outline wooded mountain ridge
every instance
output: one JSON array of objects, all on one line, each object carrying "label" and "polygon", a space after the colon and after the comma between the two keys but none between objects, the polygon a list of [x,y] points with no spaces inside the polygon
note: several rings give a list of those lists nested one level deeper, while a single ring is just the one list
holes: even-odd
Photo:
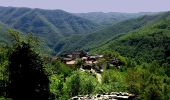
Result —
[{"label": "wooded mountain ridge", "polygon": [[[104,44],[118,36],[122,35],[140,28],[146,25],[146,24],[153,23],[156,21],[164,18],[166,14],[148,13],[103,13],[99,12],[87,13],[82,13],[76,14],[70,13],[60,10],[53,10],[33,9],[27,8],[5,7],[0,7],[0,20],[2,24],[1,26],[3,26],[13,28],[20,31],[24,33],[32,33],[36,36],[37,36],[44,41],[47,46],[45,47],[52,49],[52,50],[54,54],[59,53],[83,49],[88,51]],[[2,38],[7,38],[8,37],[4,35],[0,38],[4,40],[7,40]]]}]

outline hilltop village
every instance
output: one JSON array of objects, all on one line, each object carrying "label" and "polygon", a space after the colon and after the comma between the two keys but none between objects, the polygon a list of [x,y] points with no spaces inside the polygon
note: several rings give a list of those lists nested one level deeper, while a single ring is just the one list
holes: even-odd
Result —
[{"label": "hilltop village", "polygon": [[[95,9],[96,12],[79,12],[77,13],[65,11],[62,9],[56,9],[32,8],[26,7],[26,4],[32,5],[30,1],[38,1],[40,6],[45,1],[45,6],[56,6],[57,3],[61,6],[71,6],[68,2],[62,4],[58,3],[51,2],[54,5],[48,5],[50,0],[39,0],[29,0],[29,2],[22,5],[19,0],[14,0],[15,2],[9,3],[13,0],[1,0],[0,7],[0,100],[170,100],[170,8],[165,11],[159,11],[161,10],[160,6],[164,7],[168,6],[169,8],[168,2],[161,0],[155,10],[152,6],[159,0],[156,0],[153,4],[143,0],[136,1],[129,0],[130,8],[134,5],[133,11],[138,9],[136,5],[141,6],[141,3],[151,8],[142,12],[131,13],[127,11],[126,13],[120,12],[102,12],[104,6],[110,9],[109,5],[116,4],[116,7],[120,6],[121,10],[125,8],[126,3],[120,2],[107,2],[103,0],[103,3],[99,3],[99,9]],[[75,6],[74,0],[71,1],[73,7],[79,7],[75,10],[81,10],[81,3],[84,10],[90,10],[90,4],[93,9],[101,0],[97,0],[91,3],[84,3],[88,0],[79,0],[80,5],[76,2],[79,6]],[[15,3],[17,5],[23,7],[15,7]],[[6,5],[10,7],[2,7]],[[69,7],[69,11],[73,8]],[[152,10],[155,12],[147,12]]]},{"label": "hilltop village", "polygon": [[[51,59],[54,60],[60,60],[64,63],[69,67],[77,66],[76,67],[81,71],[86,71],[92,73],[96,77],[100,84],[102,81],[102,75],[101,75],[104,69],[111,69],[109,68],[121,69],[121,67],[123,64],[119,59],[115,57],[111,57],[111,58],[106,60],[106,59],[105,55],[97,54],[93,55],[88,53],[89,52],[81,51],[73,51],[75,52],[66,53],[62,55],[59,56],[55,56]],[[117,92],[113,91],[115,92],[107,93],[92,95],[78,95],[71,98],[69,99],[74,100],[134,100],[135,96],[134,94],[130,94],[126,92]]]},{"label": "hilltop village", "polygon": [[114,57],[108,60],[109,61],[104,60],[103,62],[104,56],[105,55],[97,54],[93,55],[88,53],[89,52],[86,52],[82,50],[80,51],[75,51],[63,54],[59,56],[55,56],[51,59],[54,60],[60,60],[64,63],[69,66],[75,66],[81,70],[92,70],[96,72],[97,73],[102,73],[105,66],[107,70],[108,69],[111,67],[115,67],[114,68],[120,69],[122,64],[123,64],[122,62],[117,59],[119,58]]}]

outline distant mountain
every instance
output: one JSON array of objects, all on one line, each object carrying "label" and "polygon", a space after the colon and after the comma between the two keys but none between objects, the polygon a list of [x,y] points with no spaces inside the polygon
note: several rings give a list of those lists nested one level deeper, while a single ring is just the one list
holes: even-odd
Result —
[{"label": "distant mountain", "polygon": [[70,13],[60,10],[51,10],[35,9],[25,8],[5,7],[0,7],[0,21],[4,24],[10,26],[10,27],[21,31],[25,33],[29,33],[30,32],[42,39],[46,41],[49,47],[51,48],[61,40],[66,37],[70,36],[73,34],[85,34],[93,32],[97,30],[99,25],[88,20],[74,15]]},{"label": "distant mountain", "polygon": [[18,29],[24,32],[32,32],[38,34],[56,33],[65,34],[63,35],[75,34],[88,33],[92,32],[97,29],[97,27],[98,25],[86,19],[81,18],[64,11],[60,10],[48,10],[36,9],[24,8],[6,7],[0,7],[0,21],[8,25],[14,27],[12,28]]},{"label": "distant mountain", "polygon": [[[102,14],[101,12],[101,16],[96,14],[98,13],[93,14],[100,18],[95,21],[95,18],[90,20],[90,18],[83,18],[77,15],[73,14],[60,10],[52,10],[34,9],[26,8],[4,7],[0,7],[0,22],[2,22],[3,26],[8,26],[12,28],[16,29],[25,33],[31,32],[46,42],[48,46],[49,47],[54,50],[55,53],[59,53],[66,52],[72,50],[76,50],[83,49],[88,51],[101,46],[111,41],[116,37],[121,35],[126,34],[131,31],[134,31],[146,25],[147,24],[151,24],[158,20],[162,19],[164,18],[166,14],[159,14],[149,15],[151,14],[149,13],[131,14],[121,13],[114,13]],[[115,20],[109,21],[111,17],[107,17],[110,16],[113,15],[117,17],[114,17],[119,19]],[[149,14],[138,18],[135,17],[146,14]],[[106,26],[112,23],[114,25]],[[1,32],[0,34],[3,38],[2,33],[4,32]],[[105,25],[101,23],[105,22],[106,22]],[[104,22],[99,22],[101,20]],[[131,18],[133,19],[128,19]],[[103,25],[98,25],[101,24]]]},{"label": "distant mountain", "polygon": [[[13,39],[11,35],[10,36],[9,32],[11,29],[19,32],[18,30],[13,29],[7,25],[6,25],[1,22],[0,23],[0,48],[6,47],[7,46],[11,46],[12,43],[13,45]],[[20,34],[22,36],[25,34]]]},{"label": "distant mountain", "polygon": [[[169,14],[167,11],[167,13],[163,13],[151,15],[146,15],[136,18],[127,20],[116,24],[105,28],[90,34],[85,35],[81,36],[80,35],[76,41],[76,38],[78,36],[75,36],[69,39],[69,37],[66,41],[62,41],[59,43],[61,48],[60,47],[60,51],[66,51],[80,49],[90,50],[95,48],[98,47],[99,47],[115,38],[124,34],[127,34],[128,32],[137,30],[137,29],[141,28],[146,25],[149,24],[155,23],[155,22],[163,19],[170,15]],[[75,41],[71,41],[74,39]],[[57,48],[54,50],[58,50]],[[55,46],[58,47],[58,45]]]},{"label": "distant mountain", "polygon": [[8,27],[2,23],[0,21],[0,46],[1,44],[5,44],[9,43],[10,39],[9,34],[8,36],[7,31],[9,27]]},{"label": "distant mountain", "polygon": [[[116,51],[127,57],[137,60],[140,62],[144,61],[145,62],[150,62],[156,60],[162,64],[166,66],[169,63],[170,66],[169,60],[170,62],[170,12],[166,12],[159,15],[155,21],[146,25],[140,29],[133,31],[121,36],[111,40],[107,43],[100,47],[95,49],[94,51],[102,52],[103,51],[107,50],[112,51]],[[143,18],[145,18],[144,16]]]},{"label": "distant mountain", "polygon": [[75,13],[75,15],[79,16],[86,19],[91,20],[93,22],[95,22],[101,25],[106,26],[115,24],[120,22],[126,20],[133,18],[136,18],[143,15],[146,15],[155,14],[150,12],[132,13],[127,13],[111,12],[107,13],[101,12],[91,12],[89,13]]}]

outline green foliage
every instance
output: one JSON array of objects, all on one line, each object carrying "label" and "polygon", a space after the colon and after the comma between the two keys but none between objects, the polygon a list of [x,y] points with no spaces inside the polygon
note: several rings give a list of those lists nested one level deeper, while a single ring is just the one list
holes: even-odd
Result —
[{"label": "green foliage", "polygon": [[9,80],[8,91],[9,97],[13,99],[14,100],[20,100],[26,97],[28,99],[35,99],[48,100],[49,98],[49,81],[47,75],[45,74],[45,70],[44,70],[42,61],[40,57],[37,53],[32,50],[31,51],[31,47],[29,44],[22,42],[20,43],[18,43],[18,44],[10,54],[9,57]]},{"label": "green foliage", "polygon": [[96,87],[96,86],[98,83],[97,79],[89,73],[76,71],[77,72],[72,73],[74,74],[72,75],[68,78],[66,79],[66,83],[64,85],[64,89],[63,87],[64,94],[65,92],[67,96],[68,94],[68,97],[71,97],[77,95],[81,95],[85,94],[84,95],[88,94],[92,94],[94,91]]},{"label": "green foliage", "polygon": [[9,100],[11,99],[7,99],[3,97],[0,97],[0,100]]},{"label": "green foliage", "polygon": [[67,78],[70,77],[71,73],[72,75],[72,69],[71,69],[67,66],[61,62],[59,61],[53,61],[45,65],[45,68],[49,77],[50,81],[50,92],[53,94],[52,99],[52,100],[54,99],[59,100],[57,99],[62,100],[67,99],[69,98],[67,94],[66,96],[67,91],[66,94],[64,90],[63,92],[64,85]]},{"label": "green foliage", "polygon": [[[170,15],[169,12],[164,12],[166,13],[162,13],[154,15],[148,15],[140,17],[135,19],[131,19],[124,21],[121,22],[111,26],[105,28],[101,28],[101,29],[93,33],[84,35],[78,38],[73,42],[68,42],[72,40],[72,38],[68,40],[64,43],[67,46],[63,46],[61,50],[64,51],[75,50],[79,49],[83,49],[89,51],[94,50],[92,49],[98,50],[99,47],[108,43],[117,38],[122,36],[124,34],[128,34],[128,32],[134,31],[143,27],[146,25],[149,25],[154,23],[165,18]],[[115,46],[111,46],[112,48]]]},{"label": "green foliage", "polygon": [[54,96],[53,98],[59,100],[57,99],[62,100],[63,100],[71,98],[73,96],[79,95],[83,95],[95,93],[97,87],[99,83],[98,82],[96,78],[97,77],[94,77],[91,73],[78,71],[73,71],[71,75],[66,77],[66,78],[61,74],[54,74],[50,76],[50,80],[51,84],[50,85],[50,90],[52,94],[53,92]]},{"label": "green foliage", "polygon": [[[154,62],[153,63],[147,64],[139,65],[134,68],[132,68],[128,69],[126,80],[128,84],[128,91],[132,92],[130,93],[134,93],[139,96],[138,97],[139,99],[152,100],[168,100],[169,98],[169,93],[170,93],[168,88],[165,88],[169,86],[170,86],[170,78],[166,76],[164,69],[160,66]],[[166,94],[165,92],[166,90]]]},{"label": "green foliage", "polygon": [[14,43],[14,44],[19,45],[19,42],[20,44],[22,40],[20,39],[22,38],[20,33],[17,31],[10,29],[8,32],[11,38]]},{"label": "green foliage", "polygon": [[[169,12],[157,14],[158,15],[148,15],[134,19],[130,19],[113,25],[105,28],[100,28],[100,30],[98,30],[100,25],[94,23],[88,20],[60,10],[47,10],[37,9],[21,8],[7,7],[9,8],[4,7],[0,7],[1,14],[0,15],[0,19],[2,23],[7,24],[13,27],[11,28],[17,29],[25,33],[30,33],[30,32],[37,36],[44,41],[45,41],[45,47],[43,48],[47,48],[47,46],[55,52],[52,53],[61,53],[63,52],[84,49],[88,51],[97,47],[101,47],[101,45],[105,44],[111,41],[119,36],[123,34],[127,34],[128,32],[133,31],[142,27],[146,25],[146,24],[150,24],[154,23],[159,20],[169,16]],[[126,17],[132,18],[133,14],[125,14],[125,18],[119,17],[121,19],[126,19]],[[168,28],[166,24],[161,25],[157,27],[164,28]],[[122,15],[118,13],[117,16],[122,16]],[[138,15],[139,14],[134,15],[134,17]],[[139,15],[143,15],[144,14],[140,14]]]},{"label": "green foliage", "polygon": [[86,19],[79,17],[64,11],[60,10],[50,10],[34,9],[24,8],[6,7],[0,7],[0,21],[5,24],[6,24],[12,28],[16,29],[23,32],[24,33],[32,33],[45,41],[46,45],[52,49],[56,48],[54,46],[58,44],[58,45],[61,43],[58,43],[67,37],[69,37],[70,35],[79,34],[85,34],[93,32],[97,30],[99,25]]},{"label": "green foliage", "polygon": [[8,78],[8,73],[7,69],[8,63],[7,53],[7,49],[3,48],[0,48],[0,96],[6,96],[6,89]]},{"label": "green foliage", "polygon": [[154,85],[150,85],[146,87],[148,88],[145,89],[144,97],[145,95],[144,99],[147,100],[160,100],[161,98],[161,91],[159,91],[158,87]]},{"label": "green foliage", "polygon": [[[102,54],[105,56],[97,62],[100,62],[96,65],[100,66],[102,65],[106,66],[103,68],[111,68],[107,66],[109,65],[104,65],[104,63],[108,64],[110,62],[114,59],[118,60],[117,65],[114,66],[118,67],[119,66],[121,71],[126,70],[126,67],[132,67],[133,65],[132,66],[132,61],[130,61],[125,57],[121,56],[118,52],[112,51],[106,50],[108,51],[104,51],[98,52],[96,53]],[[112,69],[114,69],[113,67]]]},{"label": "green foliage", "polygon": [[91,94],[94,92],[97,85],[98,83],[99,85],[99,83],[96,78],[97,77],[94,77],[91,73],[85,72],[81,72],[80,75],[80,80],[81,78],[80,85],[80,90],[79,94],[84,94],[82,95]]},{"label": "green foliage", "polygon": [[[64,44],[67,46],[63,46],[61,50],[64,51],[75,50],[80,49],[91,50],[97,48],[95,47],[99,47],[104,44],[108,42],[112,39],[116,38],[118,36],[134,30],[140,28],[146,24],[151,22],[155,20],[158,16],[146,16],[146,17],[142,19],[143,18],[132,19],[125,21],[119,23],[105,28],[102,28],[102,29],[90,34],[84,35],[76,39],[75,42],[68,42],[73,40],[71,39],[73,38],[68,38],[68,39]],[[78,37],[76,36],[75,36],[73,37]],[[153,18],[152,20],[150,19]]]},{"label": "green foliage", "polygon": [[[23,36],[20,32],[13,30],[9,30],[9,35],[11,42],[10,44],[2,45],[2,47],[0,49],[0,96],[9,97],[13,98],[14,100],[17,98],[22,98],[22,96],[18,96],[18,95],[29,96],[26,98],[32,98],[32,96],[35,98],[39,98],[37,93],[34,94],[34,97],[32,94],[35,87],[40,92],[44,91],[39,96],[41,95],[40,99],[41,98],[46,98],[45,95],[49,98],[48,83],[48,79],[45,74],[42,61],[36,50],[38,44],[36,44],[35,37],[30,35],[28,36]],[[38,84],[37,86],[34,85]],[[30,76],[31,78],[28,77]],[[19,65],[19,69],[18,67]],[[46,83],[46,87],[45,85]]]},{"label": "green foliage", "polygon": [[99,12],[90,12],[88,13],[76,13],[75,15],[79,16],[92,21],[93,22],[95,22],[101,25],[106,27],[107,26],[112,25],[125,20],[138,17],[144,15],[148,13],[125,13],[111,12],[107,13]]},{"label": "green foliage", "polygon": [[72,97],[78,95],[80,90],[80,78],[79,73],[75,73],[77,72],[73,73],[73,75],[72,75],[68,78],[66,79],[66,83],[64,85],[63,90],[66,95],[68,95],[68,97]]},{"label": "green foliage", "polygon": [[60,74],[65,76],[63,77],[66,77],[70,75],[72,71],[72,69],[71,69],[66,65],[62,63],[59,61],[53,61],[50,63],[45,65],[46,70],[49,75],[53,75],[57,74],[60,75]]},{"label": "green foliage", "polygon": [[50,92],[55,96],[52,98],[58,99],[63,95],[62,88],[63,90],[64,77],[61,75],[54,74],[50,76],[50,83],[51,81],[50,88]]},{"label": "green foliage", "polygon": [[108,85],[107,88],[109,85],[109,88],[107,92],[118,91],[118,92],[121,91],[119,92],[123,91],[127,91],[127,85],[125,81],[125,76],[124,78],[125,74],[116,70],[105,70],[102,75],[102,84],[104,85]]},{"label": "green foliage", "polygon": [[[137,97],[137,99],[146,100],[170,100],[170,80],[169,76],[170,66],[169,59],[170,61],[170,21],[169,12],[163,13],[156,15],[139,17],[135,19],[131,19],[94,32],[97,28],[97,25],[91,22],[81,18],[59,10],[51,11],[38,9],[18,8],[6,8],[0,7],[1,14],[6,16],[0,16],[0,20],[4,23],[11,25],[11,26],[24,32],[34,32],[27,35],[21,33],[17,31],[11,30],[9,32],[12,38],[6,34],[7,30],[4,24],[0,25],[0,63],[0,99],[5,100],[6,84],[7,86],[8,74],[7,68],[9,61],[8,56],[8,51],[15,51],[16,55],[19,55],[30,58],[34,55],[36,59],[28,60],[27,64],[25,66],[22,60],[16,61],[19,59],[10,59],[10,61],[15,61],[11,64],[19,64],[24,67],[27,66],[33,67],[35,65],[43,65],[38,55],[33,54],[42,53],[37,48],[40,41],[34,35],[36,31],[36,35],[44,39],[44,41],[48,41],[47,45],[57,52],[65,52],[69,50],[74,50],[83,49],[88,50],[95,49],[91,52],[95,54],[99,53],[104,55],[104,58],[100,59],[98,66],[111,60],[116,57],[122,65],[121,69],[114,69],[105,70],[102,74],[102,82],[100,83],[95,75],[88,72],[84,72],[73,69],[59,61],[53,61],[44,65],[43,70],[45,69],[50,81],[50,85],[51,99],[56,100],[67,100],[73,96],[117,91],[134,93]],[[30,50],[35,53],[26,54],[27,50],[21,53],[16,53],[18,49],[27,48],[22,42],[23,42],[32,47]],[[36,77],[29,73],[30,78],[25,78],[27,84],[36,79]],[[20,79],[23,75],[18,72],[19,75],[9,77],[16,77],[16,79]],[[80,60],[78,60],[77,66],[80,66],[84,63]],[[11,41],[13,49],[6,47]],[[14,46],[12,43],[17,43]],[[36,80],[43,78],[39,77]],[[27,71],[23,72],[28,74]],[[13,20],[17,18],[17,21]],[[83,34],[87,32],[88,34]],[[19,90],[18,88],[14,90]],[[23,84],[18,85],[22,86]]]},{"label": "green foliage", "polygon": [[[170,34],[169,33],[170,31],[168,27],[170,26],[169,20],[170,22],[170,17],[168,17],[169,13],[163,15],[167,14],[166,15],[166,18],[164,15],[164,18],[158,20],[151,24],[149,24],[144,27],[133,32],[129,32],[128,34],[120,36],[120,37],[109,42],[105,45],[101,47],[100,47],[98,51],[108,51],[106,50],[112,51],[116,51],[120,53],[122,55],[130,58],[134,60],[139,63],[145,62],[149,62],[148,63],[154,60],[156,60],[161,64],[165,64],[165,66],[167,66],[169,65],[168,61],[169,55]],[[160,27],[162,25],[167,25],[164,28]]]},{"label": "green foliage", "polygon": [[76,64],[77,68],[79,68],[84,65],[85,62],[81,59],[78,59]]},{"label": "green foliage", "polygon": [[[24,8],[6,7],[0,7],[1,14],[0,15],[0,21],[11,26],[16,29],[18,29],[22,31],[27,33],[32,32],[41,36],[41,34],[50,34],[52,33],[57,34],[60,36],[61,35],[72,34],[76,34],[89,32],[93,31],[97,29],[97,24],[85,19],[74,15],[64,11],[60,10],[48,10],[36,9]],[[58,32],[59,33],[61,34],[59,35]]]}]

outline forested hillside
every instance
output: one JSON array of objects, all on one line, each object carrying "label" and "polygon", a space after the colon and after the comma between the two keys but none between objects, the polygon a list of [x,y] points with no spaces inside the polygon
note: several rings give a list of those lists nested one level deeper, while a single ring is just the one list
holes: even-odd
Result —
[{"label": "forested hillside", "polygon": [[53,46],[59,42],[61,40],[66,37],[68,37],[73,34],[85,34],[93,32],[97,30],[100,25],[97,24],[86,19],[79,17],[76,16],[70,13],[60,10],[51,10],[35,9],[25,8],[5,7],[0,7],[0,21],[10,27],[18,30],[24,33],[32,33],[40,38],[45,41],[48,46],[53,49]]},{"label": "forested hillside", "polygon": [[8,27],[2,23],[0,21],[0,44],[5,44],[9,43],[10,39],[8,33],[7,35],[7,31],[9,27]]},{"label": "forested hillside", "polygon": [[0,21],[16,29],[18,29],[24,32],[32,32],[38,34],[48,34],[50,33],[63,35],[68,34],[66,35],[73,34],[77,34],[88,33],[92,32],[97,29],[97,27],[98,25],[92,22],[77,16],[73,15],[70,13],[60,10],[49,10],[37,9],[23,8],[5,7],[0,7]]},{"label": "forested hillside", "polygon": [[[146,13],[132,14],[127,14],[128,18],[132,18],[134,19],[125,20],[126,18],[121,19],[126,21],[121,22],[113,25],[106,27],[102,28],[98,21],[94,22],[84,18],[78,17],[74,15],[61,10],[48,10],[36,9],[24,8],[4,7],[0,7],[0,20],[4,25],[18,30],[23,32],[24,33],[28,33],[30,32],[39,37],[45,44],[46,45],[53,50],[53,54],[83,49],[88,51],[107,43],[116,37],[122,35],[122,34],[126,34],[131,31],[134,31],[146,25],[152,24],[156,22],[169,16],[169,13],[167,12],[156,14],[151,13],[151,14],[138,17],[139,18],[133,18]],[[108,21],[110,17],[107,18],[107,13],[105,16]],[[121,13],[120,16],[125,16],[126,14],[125,15]],[[115,13],[111,13],[111,15],[113,14]],[[93,15],[91,12],[90,15],[92,14]],[[94,15],[95,16],[96,12]],[[117,16],[119,15],[118,13]]]},{"label": "forested hillside", "polygon": [[[170,19],[170,12],[165,12],[149,15],[139,16],[138,18],[134,18],[135,16],[128,15],[124,17],[120,14],[116,15],[116,18],[112,20],[110,16],[101,16],[96,18],[96,12],[93,16],[95,16],[91,20],[84,18],[78,16],[61,10],[48,10],[24,8],[4,7],[0,7],[0,100],[69,100],[71,99],[76,100],[80,97],[84,96],[90,98],[101,98],[99,100],[105,95],[105,100],[116,99],[121,100],[126,98],[128,100],[170,100]],[[104,18],[108,20],[98,21]],[[106,25],[113,23],[113,25],[108,26]],[[90,16],[87,13],[87,17],[91,16],[90,12]],[[104,26],[98,24],[104,24]]]},{"label": "forested hillside", "polygon": [[[145,26],[145,25],[149,25],[161,20],[169,16],[169,12],[164,12],[166,13],[162,13],[154,15],[149,15],[141,16],[141,17],[128,20],[124,21],[108,27],[102,29],[96,32],[89,34],[81,36],[79,36],[79,39],[76,39],[76,37],[78,36],[73,36],[70,40],[69,38],[65,41],[59,43],[62,44],[62,43],[65,45],[60,45],[61,49],[61,51],[66,51],[80,49],[90,50],[100,46],[121,35],[126,34],[131,31],[134,31]],[[74,41],[71,40],[75,39]],[[55,48],[56,50],[58,49],[56,48]],[[57,46],[58,48],[58,45]]]},{"label": "forested hillside", "polygon": [[103,26],[109,26],[120,22],[126,20],[139,17],[140,16],[148,14],[148,15],[153,14],[155,13],[146,12],[136,13],[127,13],[111,12],[107,13],[101,12],[90,12],[88,13],[75,13],[75,15],[79,16],[86,19],[90,20],[99,24]]},{"label": "forested hillside", "polygon": [[156,60],[160,63],[166,66],[169,64],[170,58],[170,12],[166,12],[168,13],[164,13],[160,15],[163,16],[158,18],[160,19],[156,21],[151,24],[148,24],[146,25],[142,28],[126,34],[116,38],[116,39],[111,40],[107,43],[104,46],[100,47],[101,51],[106,50],[112,51],[116,51],[123,55],[128,57],[134,59],[139,62],[150,62],[154,60]]}]

